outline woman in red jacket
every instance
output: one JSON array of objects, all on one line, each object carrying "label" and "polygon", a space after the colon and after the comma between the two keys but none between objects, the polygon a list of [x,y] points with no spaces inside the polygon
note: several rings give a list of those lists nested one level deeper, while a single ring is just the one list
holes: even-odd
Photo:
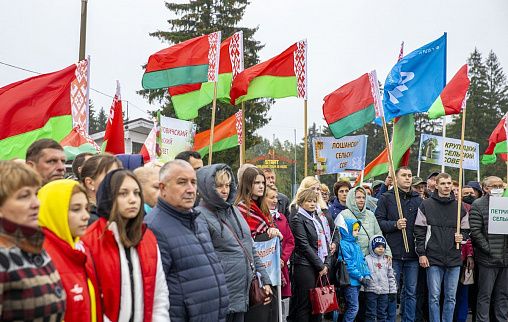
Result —
[{"label": "woman in red jacket", "polygon": [[119,169],[108,173],[102,182],[97,193],[97,213],[100,218],[88,228],[82,242],[89,248],[95,261],[99,287],[102,296],[105,321],[130,321],[134,322],[169,321],[169,295],[156,238],[143,222],[144,213],[141,186],[133,173],[127,170]]},{"label": "woman in red jacket", "polygon": [[87,223],[90,216],[87,209],[89,203],[86,194],[86,190],[75,180],[63,179],[50,182],[40,189],[38,193],[38,199],[40,200],[39,223],[43,230],[45,237],[43,247],[47,251],[60,274],[67,297],[67,307],[64,320],[68,322],[77,321],[83,321],[102,322],[102,313],[93,261],[90,254],[79,239],[84,233],[87,227]]}]

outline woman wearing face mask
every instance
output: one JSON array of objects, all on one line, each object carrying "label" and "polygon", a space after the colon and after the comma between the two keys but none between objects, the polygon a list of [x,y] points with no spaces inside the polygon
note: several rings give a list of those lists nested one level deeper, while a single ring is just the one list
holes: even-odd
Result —
[{"label": "woman wearing face mask", "polygon": [[39,222],[45,234],[44,248],[48,252],[61,276],[64,288],[67,294],[67,307],[64,320],[69,322],[76,321],[102,321],[102,310],[94,266],[91,256],[79,239],[85,232],[90,215],[87,210],[88,202],[85,189],[74,180],[64,179],[50,182],[39,190],[38,195],[41,205],[39,215]]},{"label": "woman wearing face mask", "polygon": [[0,306],[0,321],[59,321],[63,320],[66,304],[66,296],[61,281],[60,276],[47,252],[43,249],[44,235],[38,224],[39,202],[37,198],[37,191],[41,185],[41,179],[39,175],[25,165],[12,161],[0,161]]},{"label": "woman wearing face mask", "polygon": [[85,161],[81,169],[80,177],[81,182],[86,189],[86,193],[90,203],[90,214],[89,225],[96,221],[98,218],[96,211],[97,207],[96,206],[97,202],[96,197],[97,192],[100,185],[105,176],[111,171],[122,168],[122,162],[114,156],[109,154],[100,154],[91,157]]},{"label": "woman wearing face mask", "polygon": [[90,251],[95,262],[99,288],[103,302],[104,320],[113,322],[122,321],[144,322],[155,321],[169,321],[169,296],[165,277],[155,236],[143,223],[143,201],[141,187],[137,179],[130,171],[119,169],[108,173],[101,184],[97,196],[97,212],[100,218],[88,228],[83,241]]},{"label": "woman wearing face mask", "polygon": [[267,293],[266,304],[270,301],[269,293],[271,281],[255,251],[248,224],[239,211],[233,204],[236,187],[231,169],[225,164],[215,164],[201,168],[197,172],[197,187],[201,197],[200,203],[196,210],[200,212],[200,217],[206,220],[215,250],[221,262],[226,279],[227,287],[229,294],[229,304],[226,322],[243,322],[245,314],[249,307],[249,291],[255,271],[260,273],[262,282]]}]

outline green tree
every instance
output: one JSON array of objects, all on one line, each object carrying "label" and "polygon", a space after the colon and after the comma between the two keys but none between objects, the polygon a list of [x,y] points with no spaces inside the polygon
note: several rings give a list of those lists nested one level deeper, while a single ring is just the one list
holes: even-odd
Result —
[{"label": "green tree", "polygon": [[[226,39],[235,32],[242,30],[244,37],[244,60],[246,68],[259,63],[258,51],[264,47],[254,39],[254,34],[258,28],[247,28],[238,26],[250,1],[244,0],[197,0],[186,3],[178,3],[166,2],[165,6],[170,11],[173,18],[168,20],[169,26],[169,31],[161,30],[149,34],[159,39],[165,43],[172,45],[204,34],[208,34],[217,31],[222,31],[222,39]],[[246,147],[252,146],[261,142],[261,138],[253,133],[258,129],[268,123],[270,119],[266,114],[274,100],[266,99],[245,102],[246,134]],[[159,102],[162,106],[162,115],[176,117],[172,104],[165,88],[160,90],[142,90],[138,92],[150,102]],[[198,132],[211,128],[211,105],[200,109],[198,117],[192,121],[196,122]],[[216,124],[220,123],[237,111],[237,107],[217,101]],[[239,163],[239,154],[226,151],[214,153],[214,163],[223,162],[231,165]]]},{"label": "green tree", "polygon": [[[475,48],[468,59],[468,63],[470,67],[469,71],[471,82],[469,90],[469,97],[467,103],[467,109],[465,139],[480,143],[480,155],[484,152],[488,144],[488,138],[502,116],[508,109],[508,89],[506,76],[498,59],[492,50],[484,61],[480,52]],[[495,165],[481,166],[481,176],[494,175],[504,177],[506,172],[506,167],[500,159]],[[453,122],[448,128],[447,136],[456,138],[460,138],[461,128],[461,117],[455,117]],[[476,180],[476,175],[470,171],[466,171],[466,176],[467,180]]]}]

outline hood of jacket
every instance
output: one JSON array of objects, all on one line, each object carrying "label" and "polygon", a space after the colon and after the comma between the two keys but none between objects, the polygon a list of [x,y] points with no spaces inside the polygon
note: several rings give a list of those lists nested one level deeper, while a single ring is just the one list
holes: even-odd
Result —
[{"label": "hood of jacket", "polygon": [[119,154],[115,155],[121,162],[124,168],[132,171],[136,169],[137,168],[142,167],[144,163],[143,160],[143,156],[140,154]]},{"label": "hood of jacket", "polygon": [[38,198],[40,202],[40,207],[38,220],[41,227],[45,227],[52,232],[59,238],[66,242],[73,248],[75,248],[75,244],[80,238],[73,238],[69,226],[68,217],[71,197],[73,188],[78,185],[78,182],[70,179],[63,179],[50,182],[41,188],[38,193]]},{"label": "hood of jacket", "polygon": [[352,242],[356,242],[356,237],[353,236],[353,226],[356,222],[357,223],[361,226],[361,222],[355,219],[347,218],[345,221],[347,227],[347,231],[344,227],[340,227],[339,230],[342,239],[346,241]]},{"label": "hood of jacket", "polygon": [[[236,184],[235,177],[231,169],[228,165],[220,163],[221,164],[216,164],[205,166],[199,169],[196,174],[197,178],[197,186],[201,199],[210,207],[214,209],[225,209],[232,206],[234,202],[234,198],[236,194]],[[228,172],[231,179],[230,188],[230,192],[227,200],[225,201],[222,199],[216,189],[215,178],[217,172],[223,169]]]},{"label": "hood of jacket", "polygon": [[125,171],[125,169],[117,169],[108,173],[104,178],[98,189],[96,196],[97,206],[96,212],[98,216],[104,218],[109,221],[110,213],[113,205],[114,199],[111,183],[112,176],[119,171]]},{"label": "hood of jacket", "polygon": [[[382,239],[386,245],[388,245],[386,239],[381,235],[375,235],[370,238],[368,248],[369,248],[369,252],[372,256],[376,257],[380,257],[374,251],[373,245],[373,241],[374,241],[377,239]],[[386,253],[386,246],[385,247],[385,255]]]},{"label": "hood of jacket", "polygon": [[348,193],[346,200],[346,205],[349,210],[353,212],[357,217],[361,217],[362,218],[365,216],[367,208],[366,206],[367,204],[367,198],[366,199],[366,203],[362,210],[360,211],[357,205],[355,197],[356,191],[359,190],[363,191],[366,197],[367,197],[367,194],[364,188],[360,186],[351,189]]}]

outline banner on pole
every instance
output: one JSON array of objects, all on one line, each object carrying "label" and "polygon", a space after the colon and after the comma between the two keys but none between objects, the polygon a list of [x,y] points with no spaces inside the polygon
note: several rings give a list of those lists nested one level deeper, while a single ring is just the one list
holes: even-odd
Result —
[{"label": "banner on pole", "polygon": [[493,197],[491,196],[489,200],[489,211],[488,234],[508,234],[508,198],[504,197]]},{"label": "banner on pole", "polygon": [[313,156],[317,174],[328,174],[339,173],[348,170],[363,170],[365,166],[365,161],[367,142],[367,135],[359,135],[357,136],[346,136],[339,139],[336,139],[332,137],[319,137],[313,138]]},{"label": "banner on pole", "polygon": [[161,149],[162,154],[158,159],[163,162],[174,160],[175,156],[182,151],[191,150],[193,146],[193,141],[196,129],[195,124],[192,122],[162,116],[160,117],[161,137],[162,144]]},{"label": "banner on pole", "polygon": [[280,241],[278,237],[262,242],[254,242],[255,251],[257,255],[260,259],[266,271],[269,276],[273,286],[278,286],[282,285],[281,280],[280,257]]},{"label": "banner on pole", "polygon": [[[421,137],[419,153],[419,161],[432,164],[441,165],[448,167],[458,168],[459,164],[461,149],[461,140],[450,138],[422,133]],[[469,170],[479,170],[479,143],[468,141],[464,141],[464,151],[463,168]]]}]

